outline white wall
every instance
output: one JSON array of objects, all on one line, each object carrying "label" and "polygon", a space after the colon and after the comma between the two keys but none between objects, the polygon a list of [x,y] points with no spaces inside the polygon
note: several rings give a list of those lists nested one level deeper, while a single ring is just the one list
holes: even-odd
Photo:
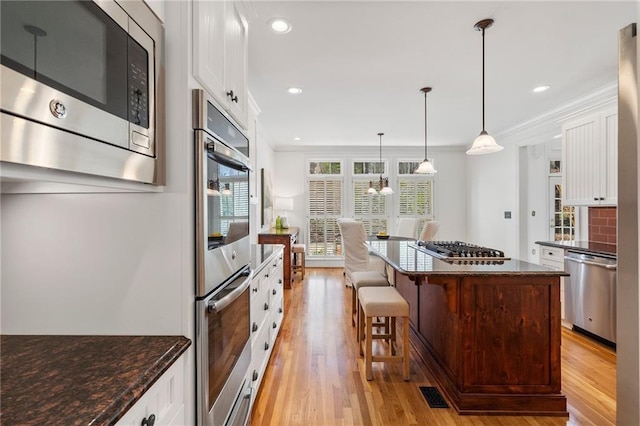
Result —
[{"label": "white wall", "polygon": [[190,128],[190,94],[187,89],[187,78],[190,49],[184,49],[184,22],[186,10],[177,7],[167,23],[165,48],[167,77],[167,138],[167,187],[160,193],[30,194],[2,194],[2,334],[161,334],[184,335],[193,339],[192,305],[193,295],[193,250],[192,141],[193,137]]},{"label": "white wall", "polygon": [[[467,156],[466,160],[467,178],[467,214],[468,240],[473,243],[498,249],[504,251],[506,256],[517,257],[518,251],[518,180],[517,167],[519,154],[517,147],[497,141],[505,146],[504,150],[494,154],[475,156]],[[511,212],[511,219],[506,219],[504,215],[505,211]]]}]

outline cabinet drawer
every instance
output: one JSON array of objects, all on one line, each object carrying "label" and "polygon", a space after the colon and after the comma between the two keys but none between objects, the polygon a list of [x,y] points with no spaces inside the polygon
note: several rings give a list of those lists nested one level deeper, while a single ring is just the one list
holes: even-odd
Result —
[{"label": "cabinet drawer", "polygon": [[547,260],[564,264],[564,254],[565,250],[561,248],[556,247],[540,246],[540,260]]},{"label": "cabinet drawer", "polygon": [[556,262],[558,261],[540,260],[540,265],[560,271],[564,271],[564,263]]}]

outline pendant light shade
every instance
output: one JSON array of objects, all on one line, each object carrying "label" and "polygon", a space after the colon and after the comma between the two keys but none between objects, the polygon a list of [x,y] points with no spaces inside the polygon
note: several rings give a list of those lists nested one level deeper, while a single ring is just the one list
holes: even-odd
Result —
[{"label": "pendant light shade", "polygon": [[425,152],[424,159],[416,169],[415,168],[414,174],[433,174],[437,173],[431,162],[428,160],[427,147],[427,93],[433,89],[430,87],[425,87],[420,90],[424,93],[424,97],[425,109],[424,107],[425,115],[425,130],[424,134],[425,146]]},{"label": "pendant light shade", "polygon": [[470,149],[466,151],[466,154],[471,155],[478,155],[492,153],[500,151],[504,149],[502,146],[498,145],[494,138],[487,133],[485,129],[485,45],[484,43],[485,29],[490,27],[494,21],[493,19],[485,19],[476,23],[474,27],[477,30],[482,32],[482,130],[479,135],[474,141]]},{"label": "pendant light shade", "polygon": [[377,192],[375,188],[373,186],[373,181],[370,181],[369,183],[369,187],[366,192],[367,195],[373,195],[377,194]]}]

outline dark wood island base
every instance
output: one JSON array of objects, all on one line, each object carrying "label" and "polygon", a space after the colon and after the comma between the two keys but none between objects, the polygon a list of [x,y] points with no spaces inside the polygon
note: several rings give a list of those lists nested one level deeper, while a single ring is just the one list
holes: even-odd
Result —
[{"label": "dark wood island base", "polygon": [[395,270],[395,286],[410,304],[411,341],[433,374],[442,390],[459,414],[470,415],[535,415],[568,416],[565,396],[561,394],[560,323],[560,276],[514,272],[512,276],[504,271],[495,275],[464,273],[455,276],[450,270],[441,276],[436,272],[415,275]]}]

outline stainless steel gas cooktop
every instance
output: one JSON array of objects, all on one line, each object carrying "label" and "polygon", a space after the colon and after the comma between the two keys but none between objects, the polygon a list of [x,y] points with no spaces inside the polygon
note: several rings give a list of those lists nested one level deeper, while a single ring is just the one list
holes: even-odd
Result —
[{"label": "stainless steel gas cooktop", "polygon": [[511,259],[505,256],[503,251],[498,250],[459,241],[425,241],[419,240],[414,244],[410,244],[415,248],[434,257],[451,263],[462,264],[497,264]]}]

